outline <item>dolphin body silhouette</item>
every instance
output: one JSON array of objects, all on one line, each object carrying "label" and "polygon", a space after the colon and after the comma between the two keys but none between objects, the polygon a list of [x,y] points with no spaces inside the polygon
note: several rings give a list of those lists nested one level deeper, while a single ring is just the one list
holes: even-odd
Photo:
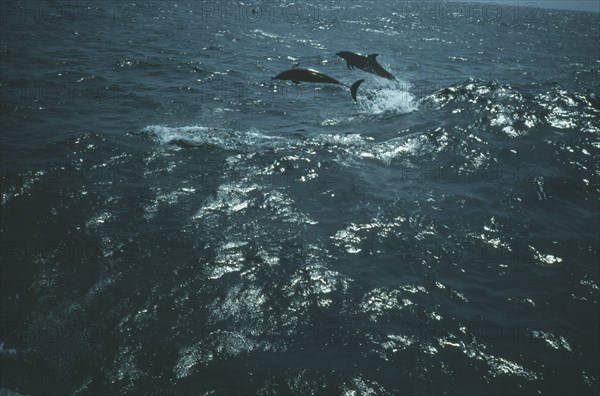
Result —
[{"label": "dolphin body silhouette", "polygon": [[377,61],[376,58],[379,54],[373,54],[366,56],[356,53],[348,51],[343,51],[335,54],[346,60],[347,65],[348,69],[352,69],[358,68],[362,70],[379,76],[391,80],[395,80],[395,77],[381,66]]},{"label": "dolphin body silhouette", "polygon": [[342,85],[350,88],[352,99],[356,101],[357,90],[364,80],[358,80],[351,86],[342,83],[336,79],[323,73],[313,69],[297,68],[291,68],[280,73],[271,79],[278,80],[289,80],[297,84],[301,82],[324,83],[328,83]]}]

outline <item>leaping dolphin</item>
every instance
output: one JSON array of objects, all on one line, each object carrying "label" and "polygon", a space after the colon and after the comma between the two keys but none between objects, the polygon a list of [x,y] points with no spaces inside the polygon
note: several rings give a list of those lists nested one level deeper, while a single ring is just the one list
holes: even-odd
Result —
[{"label": "leaping dolphin", "polygon": [[373,54],[366,56],[356,53],[347,51],[343,51],[335,54],[346,60],[347,65],[348,69],[358,68],[367,72],[375,74],[386,79],[395,80],[395,77],[381,66],[377,61],[376,58],[379,54]]},{"label": "leaping dolphin", "polygon": [[352,98],[355,102],[357,100],[356,96],[358,88],[364,80],[362,79],[357,81],[351,86],[344,84],[332,77],[313,69],[298,68],[294,67],[280,73],[271,79],[284,80],[289,80],[298,85],[300,82],[327,83],[342,85],[350,88]]}]

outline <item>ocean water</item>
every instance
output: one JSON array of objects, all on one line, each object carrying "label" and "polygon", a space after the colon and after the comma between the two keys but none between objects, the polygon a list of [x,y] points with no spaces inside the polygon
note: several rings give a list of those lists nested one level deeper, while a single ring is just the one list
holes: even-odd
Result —
[{"label": "ocean water", "polygon": [[[0,353],[2,394],[201,394],[324,394],[357,395],[440,394],[599,394],[600,82],[599,13],[548,10],[533,1],[493,4],[356,0],[315,2],[85,1],[1,0],[1,316]],[[275,75],[297,63],[326,73],[347,84],[365,78],[354,104],[346,87],[270,80]],[[359,70],[350,71],[335,52],[380,53],[378,61],[398,79],[390,82]]]}]

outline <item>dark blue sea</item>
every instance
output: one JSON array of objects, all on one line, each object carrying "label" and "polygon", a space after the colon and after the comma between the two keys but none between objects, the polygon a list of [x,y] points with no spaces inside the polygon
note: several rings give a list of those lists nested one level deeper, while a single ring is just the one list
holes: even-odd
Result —
[{"label": "dark blue sea", "polygon": [[[1,0],[1,29],[1,268],[0,395],[413,395],[598,394],[600,390],[600,26],[600,14],[546,9],[543,2],[480,3],[379,1],[84,1]],[[319,70],[348,85],[363,78],[356,103],[345,86],[270,79],[293,65]],[[345,65],[338,52],[377,53],[380,64],[397,78],[394,82]]]}]

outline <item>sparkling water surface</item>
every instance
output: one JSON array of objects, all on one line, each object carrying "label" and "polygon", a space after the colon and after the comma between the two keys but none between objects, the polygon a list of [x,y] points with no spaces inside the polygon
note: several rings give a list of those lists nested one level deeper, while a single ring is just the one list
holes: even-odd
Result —
[{"label": "sparkling water surface", "polygon": [[[2,264],[0,357],[2,394],[298,394],[383,395],[418,394],[599,394],[600,68],[598,13],[547,10],[534,3],[495,4],[382,1],[267,2],[139,1],[1,1],[1,198]],[[364,77],[355,104],[344,86],[276,81],[270,78],[295,64],[322,71],[348,85]],[[392,82],[348,67],[336,52],[379,53],[378,61],[398,79]]]}]

